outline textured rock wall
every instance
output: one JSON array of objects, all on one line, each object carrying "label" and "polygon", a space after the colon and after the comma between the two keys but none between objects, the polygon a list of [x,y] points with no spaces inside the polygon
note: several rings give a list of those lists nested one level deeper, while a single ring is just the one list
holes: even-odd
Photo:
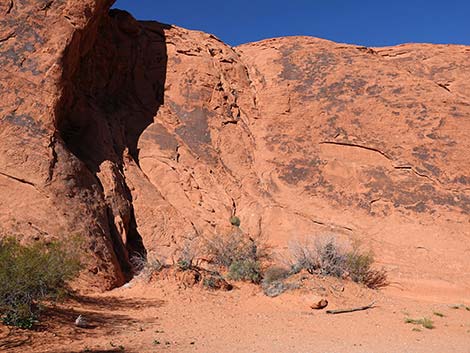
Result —
[{"label": "textured rock wall", "polygon": [[0,133],[2,140],[0,155],[1,185],[3,197],[0,205],[2,233],[29,238],[59,238],[78,233],[85,239],[91,256],[87,261],[87,268],[96,278],[95,284],[107,288],[123,283],[129,272],[117,256],[121,243],[112,238],[109,207],[95,171],[70,147],[66,139],[64,125],[72,114],[72,102],[75,98],[73,90],[82,62],[94,46],[102,22],[112,1],[37,1],[12,1],[2,2],[0,57],[2,64],[1,80],[2,102],[0,108],[2,120]]},{"label": "textured rock wall", "polygon": [[24,1],[7,1],[1,4],[0,47],[2,101],[0,105],[0,187],[4,196],[0,202],[1,233],[36,239],[63,237],[77,233],[85,239],[88,251],[86,280],[104,289],[119,285],[133,275],[129,259],[136,253],[154,251],[170,256],[186,237],[204,237],[229,231],[231,214],[241,217],[243,230],[254,236],[263,236],[282,253],[291,239],[332,233],[350,242],[361,240],[376,251],[379,260],[403,283],[449,282],[464,290],[469,276],[461,269],[469,265],[466,245],[469,235],[470,191],[468,137],[470,122],[468,46],[407,45],[390,48],[365,48],[306,37],[278,38],[231,48],[211,35],[153,22],[140,22],[124,11],[109,10],[112,1]]}]

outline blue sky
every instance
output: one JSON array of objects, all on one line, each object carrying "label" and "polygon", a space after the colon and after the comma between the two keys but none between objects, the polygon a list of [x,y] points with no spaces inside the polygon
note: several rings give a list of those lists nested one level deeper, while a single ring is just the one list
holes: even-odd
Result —
[{"label": "blue sky", "polygon": [[154,20],[187,28],[201,30],[215,35],[228,44],[235,45],[273,37],[292,35],[306,35],[329,39],[333,41],[371,46],[382,46],[410,42],[470,44],[470,0],[386,0],[286,0],[282,1],[274,0],[241,0],[235,1],[209,0],[118,0],[114,7],[127,10],[138,19]]}]

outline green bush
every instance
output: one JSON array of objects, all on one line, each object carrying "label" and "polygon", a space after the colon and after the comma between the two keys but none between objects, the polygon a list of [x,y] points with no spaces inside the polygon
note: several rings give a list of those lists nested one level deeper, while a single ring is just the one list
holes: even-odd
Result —
[{"label": "green bush", "polygon": [[354,251],[347,254],[347,269],[349,273],[349,276],[354,282],[361,283],[370,288],[375,289],[387,286],[388,284],[386,271],[383,269],[378,270],[371,268],[374,262],[374,258],[372,252],[365,253],[361,253]]},{"label": "green bush", "polygon": [[179,258],[176,264],[179,270],[186,271],[192,268],[193,268],[193,266],[192,261],[185,259]]},{"label": "green bush", "polygon": [[39,304],[45,300],[57,300],[68,290],[67,283],[79,274],[80,267],[78,253],[73,251],[74,246],[68,243],[66,248],[65,243],[57,242],[46,243],[40,242],[29,245],[23,246],[15,238],[4,238],[0,243],[0,316],[3,323],[24,328],[31,328],[39,316]]},{"label": "green bush", "polygon": [[374,262],[373,257],[371,253],[364,253],[362,254],[355,251],[347,254],[347,263],[349,271],[350,278],[354,281],[359,283],[363,283],[366,278],[369,271],[373,262]]},{"label": "green bush", "polygon": [[262,280],[261,263],[270,258],[270,250],[260,238],[253,238],[242,232],[239,228],[234,231],[225,235],[217,235],[206,241],[205,248],[210,258],[212,263],[228,270],[228,278],[235,280],[239,280],[250,281],[254,283],[258,283]]},{"label": "green bush", "polygon": [[240,280],[245,281],[249,281],[257,284],[261,282],[262,276],[259,262],[255,260],[249,259],[244,259],[246,260],[235,261],[230,265],[229,270],[228,278],[234,280],[238,281]]},{"label": "green bush", "polygon": [[213,276],[209,276],[209,277],[203,279],[203,286],[206,287],[210,289],[216,289],[217,287],[217,278]]},{"label": "green bush", "polygon": [[232,216],[231,218],[230,216],[230,222],[233,226],[240,227],[241,223],[241,222],[240,218],[236,216]]}]

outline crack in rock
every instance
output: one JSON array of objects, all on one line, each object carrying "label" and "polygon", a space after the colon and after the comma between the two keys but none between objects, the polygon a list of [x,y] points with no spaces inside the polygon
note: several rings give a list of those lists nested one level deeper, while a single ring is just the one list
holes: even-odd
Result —
[{"label": "crack in rock", "polygon": [[322,141],[318,143],[320,144],[324,144],[335,145],[353,147],[359,148],[378,153],[387,159],[391,161],[393,159],[390,157],[384,152],[376,148],[361,145],[352,143],[344,142],[326,141]]},{"label": "crack in rock", "polygon": [[14,1],[12,0],[10,0],[9,5],[6,12],[7,15],[10,14],[14,6]]},{"label": "crack in rock", "polygon": [[55,150],[56,138],[53,136],[52,136],[48,147],[51,148],[52,158],[50,161],[50,162],[48,170],[48,176],[46,182],[46,183],[50,183],[52,180],[54,172],[54,170],[58,160],[58,156],[56,151]]},{"label": "crack in rock", "polygon": [[0,172],[0,175],[4,175],[3,176],[21,183],[25,184],[35,187],[37,186],[34,183],[27,180],[10,175],[6,173]]},{"label": "crack in rock", "polygon": [[2,43],[8,41],[10,39],[14,38],[16,35],[17,34],[13,31],[11,32],[4,37],[2,38],[0,38],[0,43]]}]

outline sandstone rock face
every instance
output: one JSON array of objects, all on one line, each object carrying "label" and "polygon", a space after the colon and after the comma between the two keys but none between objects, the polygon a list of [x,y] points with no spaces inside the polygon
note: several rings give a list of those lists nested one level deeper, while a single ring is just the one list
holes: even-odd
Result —
[{"label": "sandstone rock face", "polygon": [[213,36],[153,22],[139,22],[123,11],[109,9],[112,1],[11,1],[1,6],[0,39],[1,80],[0,127],[0,185],[4,196],[0,203],[1,233],[38,239],[77,233],[87,240],[90,256],[87,266],[90,283],[106,289],[121,284],[132,275],[129,259],[133,254],[154,251],[169,254],[185,238],[227,232],[231,215],[240,217],[242,229],[254,236],[263,236],[282,251],[292,239],[332,233],[351,242],[361,240],[374,249],[379,260],[409,289],[429,295],[428,289],[445,287],[457,292],[468,290],[470,275],[463,270],[469,266],[470,162],[468,134],[470,127],[470,48],[462,46],[406,45],[390,48],[365,48],[306,37],[278,38],[231,48]]}]

